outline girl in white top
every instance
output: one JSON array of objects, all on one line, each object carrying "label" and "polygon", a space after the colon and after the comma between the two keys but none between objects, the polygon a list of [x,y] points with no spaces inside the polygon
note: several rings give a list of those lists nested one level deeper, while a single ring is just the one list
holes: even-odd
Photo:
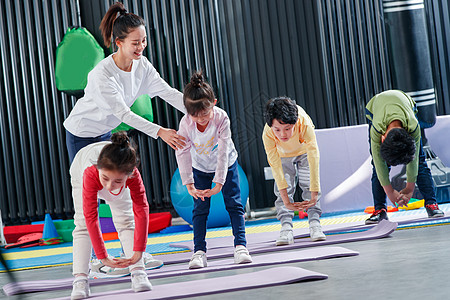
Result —
[{"label": "girl in white top", "polygon": [[[194,199],[193,220],[194,242],[194,253],[189,264],[190,269],[206,267],[207,263],[206,256],[206,225],[212,196],[222,191],[225,205],[231,219],[232,231],[235,238],[234,242],[235,250],[234,254],[235,264],[248,263],[252,260],[246,247],[244,211],[241,199],[237,163],[237,152],[231,138],[230,121],[225,111],[215,106],[217,102],[212,89],[209,84],[203,81],[202,73],[194,73],[189,84],[184,88],[184,103],[188,114],[184,116],[180,122],[178,134],[185,137],[186,143],[185,147],[176,151],[176,155],[182,181],[187,188],[189,193]],[[211,188],[213,181],[216,187]]]},{"label": "girl in white top", "polygon": [[71,163],[79,149],[87,145],[96,142],[110,140],[111,130],[115,128],[122,122],[141,131],[154,138],[160,137],[175,150],[184,146],[183,138],[178,135],[175,130],[164,128],[141,117],[131,111],[130,107],[139,96],[147,93],[150,97],[159,96],[176,108],[184,113],[185,109],[183,105],[182,95],[178,90],[172,88],[163,80],[147,58],[142,56],[143,52],[147,45],[147,39],[144,20],[139,16],[127,12],[122,3],[118,2],[111,6],[105,15],[100,26],[105,44],[108,48],[113,40],[119,50],[100,62],[89,74],[84,97],[80,98],[64,123],[67,132],[66,141]]}]

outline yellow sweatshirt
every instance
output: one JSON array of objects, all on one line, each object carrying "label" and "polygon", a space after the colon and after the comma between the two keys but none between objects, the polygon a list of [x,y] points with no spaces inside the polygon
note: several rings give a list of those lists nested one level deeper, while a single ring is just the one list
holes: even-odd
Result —
[{"label": "yellow sweatshirt", "polygon": [[294,127],[294,131],[292,137],[286,142],[280,141],[275,135],[272,130],[267,124],[265,125],[262,137],[269,164],[272,170],[273,176],[279,190],[284,189],[288,187],[282,168],[281,157],[295,157],[306,153],[310,170],[310,191],[316,192],[320,192],[319,167],[319,151],[314,130],[314,124],[306,112],[298,105],[298,119]]}]

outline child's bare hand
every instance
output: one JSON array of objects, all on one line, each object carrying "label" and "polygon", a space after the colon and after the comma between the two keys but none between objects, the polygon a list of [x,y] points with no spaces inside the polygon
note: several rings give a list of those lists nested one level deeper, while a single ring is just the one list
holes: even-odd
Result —
[{"label": "child's bare hand", "polygon": [[125,260],[127,259],[118,258],[114,258],[110,256],[100,260],[105,265],[112,268],[123,268],[128,266],[126,261]]},{"label": "child's bare hand", "polygon": [[194,185],[195,184],[187,184],[186,186],[188,190],[189,194],[197,200],[199,197],[203,202],[204,200],[203,191],[199,190],[196,189]]},{"label": "child's bare hand", "polygon": [[414,188],[410,189],[408,187],[400,191],[398,199],[397,198],[399,204],[399,206],[401,202],[405,207],[408,204],[413,194],[414,190]]},{"label": "child's bare hand", "polygon": [[292,203],[291,202],[287,203],[284,203],[285,207],[290,210],[296,211],[303,210],[303,204],[300,202],[296,202]]},{"label": "child's bare hand", "polygon": [[314,206],[317,204],[317,200],[314,200],[310,199],[312,200],[307,201],[309,200],[305,200],[301,202],[298,203],[301,205],[301,206],[304,211],[305,209],[305,211]]},{"label": "child's bare hand", "polygon": [[305,211],[312,207],[316,205],[318,201],[318,192],[311,192],[311,199],[309,200],[305,200],[301,202],[300,203]]},{"label": "child's bare hand", "polygon": [[406,206],[409,201],[409,199],[408,199],[405,204],[405,200],[397,190],[391,189],[393,190],[386,193],[387,195],[387,196],[394,205],[394,206],[399,207]]},{"label": "child's bare hand", "polygon": [[216,194],[218,194],[221,190],[223,185],[218,183],[216,183],[215,187],[211,189],[204,190],[202,191],[202,195],[205,197],[211,197]]},{"label": "child's bare hand", "polygon": [[[110,267],[117,268],[126,268],[138,262],[142,257],[142,252],[140,251],[135,251],[132,257],[128,258],[107,258],[110,260],[106,261],[102,260],[103,264],[104,264]],[[106,262],[110,265],[108,265],[104,262]]]},{"label": "child's bare hand", "polygon": [[131,258],[116,258],[108,257],[104,259],[101,260],[103,264],[104,264],[110,267],[117,268],[125,268],[138,262],[142,257],[142,252],[136,250]]},{"label": "child's bare hand", "polygon": [[410,197],[407,196],[409,195],[404,195],[401,193],[400,193],[397,199],[397,203],[398,207],[407,206],[409,202],[410,198]]},{"label": "child's bare hand", "polygon": [[131,260],[127,258],[114,258],[114,262],[116,263],[118,269],[119,268],[125,268],[132,264]]},{"label": "child's bare hand", "polygon": [[129,265],[131,265],[137,263],[142,257],[143,252],[139,251],[134,251],[134,252],[133,256],[129,259]]}]

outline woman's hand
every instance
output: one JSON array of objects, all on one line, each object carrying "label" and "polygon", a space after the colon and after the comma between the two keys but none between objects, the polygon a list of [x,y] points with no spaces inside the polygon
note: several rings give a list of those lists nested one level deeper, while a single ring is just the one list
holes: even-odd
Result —
[{"label": "woman's hand", "polygon": [[179,150],[183,148],[185,145],[185,138],[182,136],[177,134],[177,132],[173,129],[169,129],[161,127],[158,132],[157,135],[172,148],[175,150]]}]

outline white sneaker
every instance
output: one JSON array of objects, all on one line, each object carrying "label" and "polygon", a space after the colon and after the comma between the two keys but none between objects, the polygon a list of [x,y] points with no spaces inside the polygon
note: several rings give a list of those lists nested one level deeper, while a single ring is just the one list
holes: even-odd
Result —
[{"label": "white sneaker", "polygon": [[76,277],[73,282],[73,289],[71,295],[71,300],[75,300],[88,298],[90,296],[90,292],[89,285],[87,277],[81,276],[83,277]]},{"label": "white sneaker", "polygon": [[322,241],[326,240],[326,236],[325,235],[322,231],[322,229],[320,225],[318,226],[314,226],[310,227],[310,237],[312,241]]},{"label": "white sneaker", "polygon": [[282,230],[281,232],[280,230],[280,235],[278,239],[276,241],[276,246],[287,245],[293,244],[294,243],[293,232],[292,230]]},{"label": "white sneaker", "polygon": [[206,254],[204,251],[200,250],[197,250],[193,255],[189,263],[189,269],[193,269],[202,268],[207,266],[207,259]]},{"label": "white sneaker", "polygon": [[142,270],[138,270],[140,271],[134,271],[131,275],[132,288],[134,292],[139,292],[150,291],[152,288],[152,286],[149,280],[148,281],[148,276],[146,272]]},{"label": "white sneaker", "polygon": [[234,262],[237,264],[251,263],[252,261],[252,259],[246,247],[242,245],[237,245],[234,252]]},{"label": "white sneaker", "polygon": [[163,262],[164,261],[153,258],[153,257],[150,253],[144,252],[143,255],[145,269],[154,269],[159,268],[163,266]]}]

